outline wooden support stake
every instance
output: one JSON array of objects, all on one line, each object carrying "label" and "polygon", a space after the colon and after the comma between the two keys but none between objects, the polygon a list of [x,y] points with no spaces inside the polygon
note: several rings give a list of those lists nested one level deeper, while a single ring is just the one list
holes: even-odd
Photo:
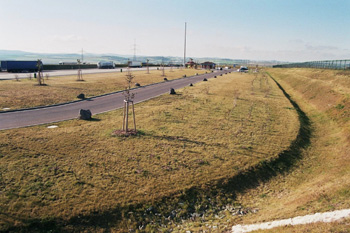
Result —
[{"label": "wooden support stake", "polygon": [[132,100],[132,108],[133,114],[134,126],[135,134],[136,132],[136,124],[135,115],[134,104]]},{"label": "wooden support stake", "polygon": [[125,119],[126,115],[125,117],[126,107],[126,101],[124,101],[123,116],[123,123],[122,130],[125,131]]},{"label": "wooden support stake", "polygon": [[127,101],[126,106],[126,122],[125,126],[126,124],[125,129],[126,127],[125,131],[128,132],[128,120],[129,106],[129,101]]}]

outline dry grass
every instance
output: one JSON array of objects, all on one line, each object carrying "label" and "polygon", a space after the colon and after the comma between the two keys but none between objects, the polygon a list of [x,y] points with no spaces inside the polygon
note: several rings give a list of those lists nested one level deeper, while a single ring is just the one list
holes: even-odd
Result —
[{"label": "dry grass", "polygon": [[[256,214],[250,213],[244,216],[225,219],[233,225],[240,223],[248,224],[287,218],[297,216],[346,208],[350,208],[350,123],[349,119],[350,109],[349,95],[350,81],[350,73],[330,70],[302,69],[271,69],[267,71],[276,79],[298,104],[310,119],[312,133],[310,139],[310,145],[300,153],[302,159],[298,162],[296,167],[288,173],[279,175],[257,188],[239,196],[237,200],[245,207],[259,210]],[[344,229],[348,229],[348,220],[342,223],[326,224],[321,223],[309,225],[282,228],[270,232],[327,232],[332,229],[336,232],[340,232]]]},{"label": "dry grass", "polygon": [[[90,97],[117,91],[122,90],[126,88],[125,79],[127,72],[117,72],[115,73],[83,74],[84,81],[77,81],[77,75],[69,76],[50,77],[49,79],[45,79],[45,86],[38,86],[36,79],[18,79],[18,81],[12,80],[4,80],[0,81],[0,112],[5,108],[16,109],[55,104],[76,100],[78,100],[77,97],[80,93],[84,93],[87,98]],[[163,82],[164,78],[161,70],[152,70],[149,75],[144,71],[139,71],[131,73],[135,76],[134,83],[138,83],[142,86],[153,83]],[[192,76],[198,73],[205,73],[205,70],[181,69],[173,69],[173,71],[166,70],[165,74],[168,80],[170,80],[183,77],[183,75]]]},{"label": "dry grass", "polygon": [[[220,198],[226,190],[215,187],[222,186],[239,173],[264,161],[277,157],[295,139],[299,126],[297,116],[291,105],[276,85],[264,75],[255,76],[250,74],[231,74],[197,84],[193,87],[186,87],[176,95],[165,95],[137,105],[135,109],[140,135],[132,137],[112,137],[111,133],[122,126],[122,111],[118,110],[96,116],[94,121],[83,121],[75,120],[58,123],[59,128],[51,129],[41,126],[9,130],[0,132],[0,221],[2,229],[32,229],[35,225],[49,229],[56,228],[60,230],[85,229],[99,231],[110,228],[119,230],[139,227],[144,223],[148,224],[146,230],[164,228],[173,228],[175,224],[167,214],[170,208],[176,208],[179,218],[206,208],[196,201],[199,196],[220,208],[224,202]],[[141,212],[151,205],[155,207],[160,215],[152,215],[148,212]],[[212,201],[205,196],[214,192]]]}]

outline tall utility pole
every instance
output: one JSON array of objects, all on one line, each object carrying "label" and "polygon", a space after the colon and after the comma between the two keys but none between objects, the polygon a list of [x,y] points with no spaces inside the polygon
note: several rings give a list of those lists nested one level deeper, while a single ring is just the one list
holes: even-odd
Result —
[{"label": "tall utility pole", "polygon": [[186,61],[186,34],[187,26],[187,22],[185,22],[185,31],[184,46],[184,56],[183,67],[185,67]]},{"label": "tall utility pole", "polygon": [[133,43],[134,49],[133,47],[134,52],[133,61],[136,61],[136,39],[134,39],[134,45]]}]

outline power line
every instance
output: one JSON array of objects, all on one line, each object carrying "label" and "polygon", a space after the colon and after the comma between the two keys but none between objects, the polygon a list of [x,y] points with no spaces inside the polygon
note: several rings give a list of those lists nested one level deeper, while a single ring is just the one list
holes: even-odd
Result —
[{"label": "power line", "polygon": [[187,22],[185,22],[185,31],[184,46],[184,58],[183,65],[185,68],[186,60],[186,34],[187,26]]}]

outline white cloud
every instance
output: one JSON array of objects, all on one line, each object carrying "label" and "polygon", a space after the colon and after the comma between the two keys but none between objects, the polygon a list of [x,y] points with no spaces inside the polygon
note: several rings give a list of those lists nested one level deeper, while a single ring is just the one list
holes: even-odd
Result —
[{"label": "white cloud", "polygon": [[334,46],[317,45],[315,45],[305,44],[305,48],[306,50],[317,51],[336,51],[341,50],[338,47]]},{"label": "white cloud", "polygon": [[292,44],[300,45],[301,44],[305,44],[305,41],[304,41],[300,39],[295,39],[288,41]]},{"label": "white cloud", "polygon": [[66,42],[76,42],[83,41],[84,39],[83,37],[76,35],[70,34],[72,35],[57,35],[49,36],[49,39],[53,41]]},{"label": "white cloud", "polygon": [[238,59],[261,60],[277,60],[284,61],[297,62],[321,60],[346,59],[350,57],[350,50],[341,48],[331,45],[312,45],[308,43],[301,41],[296,41],[300,45],[291,46],[287,49],[262,48],[260,47],[244,46],[214,45],[193,49],[191,50],[195,53],[191,56],[200,57],[204,56],[223,57]]}]

